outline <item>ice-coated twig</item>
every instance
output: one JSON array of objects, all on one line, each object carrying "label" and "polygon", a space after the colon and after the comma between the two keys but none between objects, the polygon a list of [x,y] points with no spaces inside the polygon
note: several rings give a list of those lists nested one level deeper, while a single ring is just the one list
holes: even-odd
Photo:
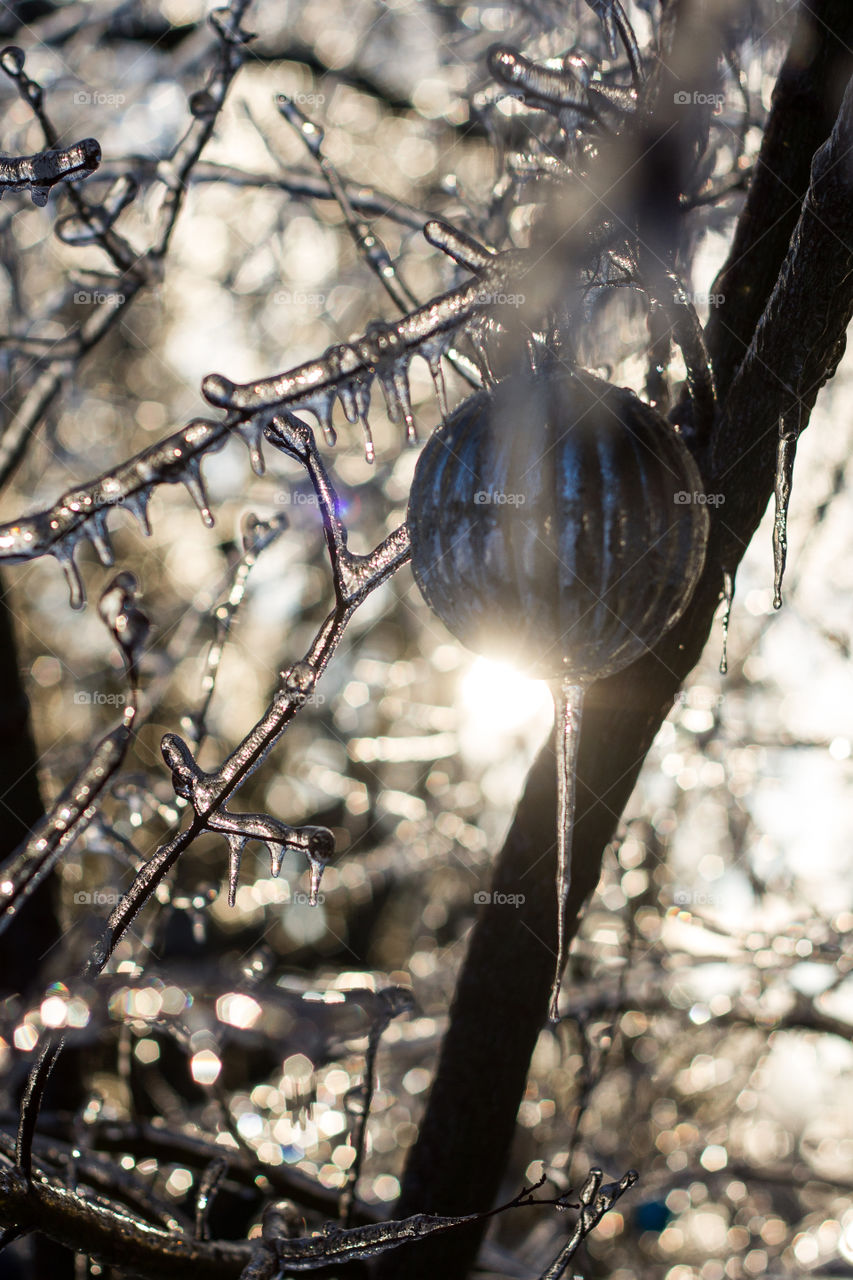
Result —
[{"label": "ice-coated twig", "polygon": [[209,1216],[217,1192],[228,1170],[228,1163],[223,1157],[210,1162],[200,1180],[196,1194],[195,1205],[194,1232],[196,1239],[205,1241],[210,1239]]},{"label": "ice-coated twig", "polygon": [[603,1217],[623,1194],[636,1184],[640,1175],[633,1169],[626,1172],[618,1182],[602,1185],[602,1170],[592,1168],[580,1192],[580,1212],[571,1236],[552,1263],[538,1280],[561,1280],[565,1276],[568,1265],[584,1238],[591,1233]]},{"label": "ice-coated twig", "polygon": [[[368,555],[355,555],[347,550],[345,532],[337,518],[337,499],[309,428],[291,415],[275,417],[265,429],[268,439],[307,466],[319,500],[335,582],[336,606],[323,622],[304,659],[286,670],[264,715],[217,771],[205,772],[199,768],[188,745],[176,734],[165,735],[163,749],[181,792],[193,802],[192,824],[163,844],[140,870],[127,893],[109,918],[103,938],[94,949],[85,969],[90,977],[103,969],[120,938],[167,872],[218,811],[224,835],[236,840],[249,829],[248,838],[268,839],[266,833],[255,837],[252,832],[266,830],[273,845],[292,841],[310,857],[325,851],[310,848],[313,836],[325,829],[292,829],[260,815],[222,815],[223,806],[244,781],[256,770],[303,706],[338,645],[355,610],[367,596],[397,571],[411,557],[407,525],[395,529]],[[243,833],[229,825],[242,817],[247,821]],[[316,873],[320,860],[311,867]]]},{"label": "ice-coated twig", "polygon": [[280,1202],[268,1207],[262,1238],[245,1242],[197,1239],[192,1233],[156,1225],[136,1211],[115,1207],[92,1193],[80,1194],[55,1179],[41,1177],[31,1180],[0,1155],[0,1224],[13,1224],[22,1231],[35,1229],[107,1265],[115,1265],[158,1280],[179,1280],[198,1271],[210,1280],[271,1279],[280,1273],[315,1271],[332,1264],[373,1257],[405,1245],[522,1207],[568,1207],[567,1197],[537,1198],[534,1193],[542,1183],[524,1191],[508,1203],[486,1213],[457,1216],[418,1215],[405,1219],[344,1229],[333,1226],[318,1234],[304,1235],[298,1211],[288,1211]]},{"label": "ice-coated twig", "polygon": [[[218,112],[243,59],[242,43],[247,38],[238,26],[249,0],[232,0],[227,7],[213,11],[209,19],[218,39],[218,57],[203,92],[207,107],[196,115],[171,157],[157,165],[156,174],[166,193],[156,217],[154,234],[148,248],[140,256],[118,239],[113,227],[100,231],[88,205],[77,201],[76,206],[84,221],[95,230],[96,239],[125,271],[116,280],[117,288],[109,292],[107,300],[96,307],[77,331],[81,357],[98,344],[149,279],[157,278],[158,268],[168,248],[194,168],[214,128]],[[29,442],[64,383],[67,371],[60,365],[45,369],[26,393],[7,424],[0,440],[0,487],[4,485],[25,454]],[[23,68],[23,54],[19,65],[17,55],[5,69],[9,75],[19,76]],[[43,127],[51,127],[43,112],[39,118]],[[24,86],[25,96],[39,93]]]},{"label": "ice-coated twig", "polygon": [[625,49],[630,65],[635,87],[639,89],[643,80],[642,60],[634,31],[619,0],[587,0],[587,4],[597,15],[603,26],[611,57],[615,56],[617,32]]},{"label": "ice-coated twig", "polygon": [[[399,276],[393,261],[385,245],[368,224],[359,218],[347,191],[346,184],[323,151],[324,131],[301,112],[289,98],[281,94],[276,100],[279,111],[298,133],[316,162],[327,185],[329,193],[339,206],[356,247],[402,314],[421,305],[418,298]],[[483,384],[478,369],[469,358],[450,345],[442,352],[456,370],[473,386],[478,388]],[[441,352],[426,355],[443,416],[447,415],[446,391],[441,366]],[[365,437],[366,461],[373,463],[375,455],[371,432],[366,415],[362,414],[361,419]],[[411,416],[405,419],[408,439],[414,441],[414,422]],[[393,422],[396,403],[388,402]]]},{"label": "ice-coated twig", "polygon": [[[139,255],[133,249],[112,227],[113,220],[106,219],[96,207],[91,205],[75,187],[68,185],[67,190],[80,222],[89,232],[89,242],[99,244],[120,273],[133,271]],[[25,69],[25,56],[22,50],[11,45],[0,54],[0,66],[15,83],[21,98],[29,105],[41,127],[46,144],[53,155],[60,149],[60,136],[47,112],[43,87],[29,76]],[[96,150],[91,159],[93,170],[100,163],[101,155],[99,146],[92,138],[78,145]],[[47,199],[47,191],[40,191],[37,200],[35,188],[32,192],[34,203],[45,204]],[[136,194],[134,188],[125,204]]]},{"label": "ice-coated twig", "polygon": [[191,97],[190,106],[193,116],[192,122],[170,158],[158,166],[158,175],[165,186],[165,197],[158,213],[158,229],[149,255],[155,259],[163,257],[167,251],[178,215],[183,204],[192,170],[212,134],[232,81],[246,58],[245,45],[253,37],[241,29],[240,24],[250,0],[231,0],[225,7],[214,9],[209,15],[209,22],[218,39],[218,55],[204,86]]},{"label": "ice-coated twig", "polygon": [[355,1117],[352,1145],[355,1151],[355,1157],[347,1172],[346,1182],[341,1192],[339,1204],[339,1217],[343,1227],[351,1227],[356,1205],[357,1186],[366,1149],[367,1128],[376,1082],[376,1059],[381,1038],[387,1028],[394,1019],[414,1010],[414,997],[410,989],[396,986],[387,988],[379,993],[380,1008],[369,1031],[362,1084],[349,1091],[347,1108]]},{"label": "ice-coated twig", "polygon": [[414,355],[420,355],[432,367],[452,343],[456,334],[476,322],[493,307],[488,298],[505,292],[510,278],[522,270],[529,257],[525,252],[513,250],[497,255],[478,278],[441,295],[393,323],[377,322],[369,325],[361,337],[350,343],[331,346],[320,358],[274,376],[246,384],[236,384],[220,374],[209,374],[201,385],[208,402],[241,418],[284,407],[295,411],[309,409],[324,429],[329,430],[335,398],[339,397],[348,420],[357,422],[362,407],[368,407],[371,383],[378,377],[389,403],[389,415],[404,418],[409,397],[407,367]]},{"label": "ice-coated twig", "polygon": [[197,754],[207,732],[206,721],[214,693],[221,660],[237,614],[243,601],[249,577],[258,557],[287,527],[287,518],[284,512],[263,521],[250,512],[243,517],[241,534],[243,553],[233,570],[230,589],[226,600],[215,607],[213,613],[215,632],[207,651],[202,686],[203,699],[201,705],[193,715],[186,717],[183,725]]},{"label": "ice-coated twig", "polygon": [[[577,78],[569,66],[559,70],[537,65],[512,46],[500,45],[490,50],[488,57],[489,69],[495,80],[511,89],[527,106],[539,108],[553,114],[563,128],[568,132],[574,131],[582,120],[593,122],[606,133],[612,132],[601,117],[589,88]],[[608,101],[602,94],[598,94],[600,101]]]},{"label": "ice-coated twig", "polygon": [[86,602],[74,560],[76,543],[85,538],[91,541],[103,565],[113,564],[107,524],[109,512],[122,506],[136,517],[146,535],[151,533],[146,509],[153,489],[162,484],[183,483],[194,499],[207,526],[214,524],[201,477],[200,462],[204,455],[222,448],[233,429],[246,441],[256,474],[263,472],[263,459],[260,451],[261,423],[256,421],[226,423],[197,419],[110,471],[104,472],[86,485],[65,493],[50,508],[0,525],[0,560],[18,564],[50,553],[60,562],[69,579],[72,606],[80,607]]},{"label": "ice-coated twig", "polygon": [[7,192],[29,190],[34,205],[42,207],[46,205],[51,188],[60,183],[70,183],[86,178],[97,169],[101,156],[100,147],[96,140],[87,138],[66,148],[47,150],[32,156],[16,157],[0,156],[0,197]]},{"label": "ice-coated twig", "polygon": [[0,870],[0,934],[4,931],[25,901],[79,836],[84,832],[96,814],[99,798],[120,767],[132,738],[138,705],[137,688],[138,668],[148,631],[148,620],[135,603],[137,592],[136,582],[131,574],[121,573],[114,578],[101,597],[100,613],[124,656],[131,692],[120,723],[99,742],[89,760],[74,780],[68,785],[24,842]]}]

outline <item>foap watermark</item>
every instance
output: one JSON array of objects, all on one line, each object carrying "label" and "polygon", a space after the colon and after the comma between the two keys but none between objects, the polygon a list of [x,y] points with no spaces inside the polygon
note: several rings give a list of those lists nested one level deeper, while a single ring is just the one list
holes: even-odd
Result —
[{"label": "foap watermark", "polygon": [[91,705],[124,706],[127,701],[127,696],[122,693],[105,693],[101,691],[90,692],[79,690],[73,694],[73,702],[78,705]]},{"label": "foap watermark", "polygon": [[673,496],[674,505],[688,505],[692,504],[714,506],[722,505],[725,501],[725,495],[721,493],[714,493],[708,494],[703,491],[676,491]]},{"label": "foap watermark", "polygon": [[310,894],[304,891],[296,891],[291,894],[290,905],[303,906],[322,906],[325,902],[325,895],[321,893],[314,899],[311,898]]},{"label": "foap watermark", "polygon": [[725,294],[721,293],[705,292],[692,292],[689,296],[694,305],[702,306],[706,305],[712,309],[722,306],[725,302]]},{"label": "foap watermark", "polygon": [[316,108],[324,106],[326,102],[326,95],[319,92],[312,91],[310,92],[301,92],[279,96],[279,102],[283,104],[295,105],[300,108]]},{"label": "foap watermark", "polygon": [[496,292],[481,290],[475,296],[474,300],[478,305],[487,306],[507,306],[518,307],[523,306],[526,300],[525,295],[521,294]]},{"label": "foap watermark", "polygon": [[297,690],[294,691],[290,690],[289,695],[290,701],[300,707],[311,706],[320,707],[326,703],[326,697],[323,693],[311,692],[308,693]]},{"label": "foap watermark", "polygon": [[311,506],[315,507],[319,506],[319,497],[314,493],[308,493],[297,491],[278,491],[275,496],[275,501],[277,505],[288,506]]},{"label": "foap watermark", "polygon": [[722,707],[726,696],[722,693],[717,693],[710,689],[697,686],[687,690],[681,690],[674,697],[674,705],[687,706],[692,710],[713,711]]},{"label": "foap watermark", "polygon": [[73,899],[76,904],[117,906],[123,900],[125,895],[115,892],[106,892],[98,890],[91,891],[79,890],[74,893]]},{"label": "foap watermark", "polygon": [[95,90],[79,90],[73,94],[73,100],[76,105],[118,108],[123,106],[126,101],[126,96],[118,93]]},{"label": "foap watermark", "polygon": [[525,903],[526,899],[524,894],[508,894],[500,892],[478,891],[473,894],[473,901],[475,905],[490,905],[520,907]]},{"label": "foap watermark", "polygon": [[692,105],[711,106],[716,114],[722,111],[726,95],[718,93],[708,93],[700,91],[676,91],[673,96],[674,105],[683,106]]},{"label": "foap watermark", "polygon": [[696,890],[676,889],[673,894],[673,902],[675,906],[680,908],[699,907],[712,907],[716,905],[717,899],[714,895],[705,890]]},{"label": "foap watermark", "polygon": [[326,294],[318,292],[313,292],[297,289],[284,289],[276,291],[273,295],[273,302],[277,305],[294,305],[299,306],[324,307],[326,302]]},{"label": "foap watermark", "polygon": [[493,492],[479,489],[474,495],[473,502],[478,505],[499,505],[522,506],[526,501],[526,495],[522,493],[507,493],[499,491]]},{"label": "foap watermark", "polygon": [[77,290],[73,295],[73,304],[78,305],[101,305],[112,304],[123,305],[126,299],[125,295],[117,292],[94,290]]}]

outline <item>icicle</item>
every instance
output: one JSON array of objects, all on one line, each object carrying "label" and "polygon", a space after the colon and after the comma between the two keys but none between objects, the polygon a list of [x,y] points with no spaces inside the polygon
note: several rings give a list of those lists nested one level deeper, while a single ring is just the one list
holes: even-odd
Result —
[{"label": "icicle", "polygon": [[306,851],[306,855],[310,870],[310,880],[309,901],[312,906],[317,905],[320,886],[324,871],[334,852],[334,838],[328,830],[323,828],[317,828],[309,839]]},{"label": "icicle", "polygon": [[373,465],[375,461],[375,447],[371,428],[366,415],[361,416],[361,423],[364,439],[364,444],[365,460],[369,465]]},{"label": "icicle", "polygon": [[271,874],[272,878],[277,878],[280,873],[284,855],[284,847],[273,843],[268,843],[268,848],[270,856]]},{"label": "icicle", "polygon": [[228,896],[228,903],[231,908],[235,906],[242,856],[243,851],[247,842],[247,838],[230,834],[226,837],[229,847]]},{"label": "icicle", "polygon": [[92,517],[90,526],[87,531],[90,540],[102,565],[106,567],[112,567],[115,563],[112,548],[110,544],[105,513],[100,512]]},{"label": "icicle", "polygon": [[263,438],[263,423],[255,419],[250,419],[239,424],[237,430],[249,450],[250,464],[255,475],[262,477],[265,473],[265,462],[262,451],[261,445]]},{"label": "icicle", "polygon": [[152,532],[149,518],[148,507],[150,499],[150,491],[143,489],[128,496],[125,501],[125,505],[139,523],[144,536],[150,537]]},{"label": "icicle", "polygon": [[774,608],[778,610],[782,605],[782,586],[787,556],[787,518],[793,478],[793,470],[799,433],[799,413],[797,429],[793,430],[786,427],[786,418],[780,418],[777,450],[775,484],[775,513],[773,531],[774,573]]},{"label": "icicle", "polygon": [[412,444],[418,440],[411,403],[407,370],[407,359],[402,359],[394,362],[389,372],[380,374],[380,379],[387,405],[389,418],[393,424],[405,422],[407,443]]},{"label": "icicle", "polygon": [[568,903],[571,881],[571,863],[575,800],[575,785],[584,692],[584,686],[567,677],[555,691],[555,715],[558,792],[558,828],[557,832],[558,860],[556,881],[558,916],[558,945],[555,975],[550,998],[549,1017],[553,1023],[559,1020],[559,998],[563,972],[566,963],[568,948],[566,939]]},{"label": "icicle", "polygon": [[720,674],[725,675],[728,669],[727,658],[727,646],[730,617],[733,599],[734,583],[731,573],[724,571],[723,576],[723,588],[724,608],[722,618],[722,650],[719,668]]},{"label": "icicle", "polygon": [[307,408],[314,414],[323,432],[328,447],[335,447],[337,436],[332,423],[332,415],[336,392],[334,388],[316,394],[309,399],[305,399],[296,409]]},{"label": "icicle", "polygon": [[354,386],[349,382],[344,382],[338,388],[338,395],[347,421],[351,424],[355,424],[358,420],[359,416],[356,392]]},{"label": "icicle", "polygon": [[146,615],[137,607],[138,583],[134,575],[128,572],[121,572],[114,577],[101,596],[99,603],[99,612],[125,657],[129,672],[135,672],[149,634],[150,624]]},{"label": "icicle", "polygon": [[449,336],[446,341],[433,341],[423,344],[419,354],[426,360],[432,378],[442,416],[445,420],[449,413],[449,409],[446,386],[441,361],[446,348],[449,343]]},{"label": "icicle", "polygon": [[475,353],[482,377],[486,386],[495,386],[497,379],[491,366],[486,346],[479,325],[469,329],[468,335]]},{"label": "icicle", "polygon": [[186,463],[184,472],[181,479],[199,509],[205,527],[211,528],[214,524],[214,518],[209,508],[202,478],[200,465],[196,459],[189,459]]},{"label": "icicle", "polygon": [[74,552],[76,545],[76,539],[69,538],[52,552],[60,564],[65,575],[69,590],[69,599],[70,607],[75,610],[81,610],[86,604],[86,594],[82,579],[74,558]]}]

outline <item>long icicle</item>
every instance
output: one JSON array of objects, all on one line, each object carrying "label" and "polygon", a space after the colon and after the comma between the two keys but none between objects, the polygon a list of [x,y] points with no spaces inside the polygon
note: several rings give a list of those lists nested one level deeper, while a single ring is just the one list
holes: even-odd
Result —
[{"label": "long icicle", "polygon": [[576,771],[585,687],[567,676],[554,692],[558,795],[557,834],[558,856],[556,880],[558,916],[558,944],[556,965],[549,1006],[549,1018],[553,1023],[559,1020],[558,1006],[563,971],[567,960],[567,924],[568,902],[571,883],[571,856],[576,794]]},{"label": "long icicle", "polygon": [[787,417],[780,418],[775,481],[775,511],[773,531],[774,571],[774,608],[778,610],[782,605],[782,586],[787,556],[787,518],[793,480],[793,471],[797,445],[802,428],[802,411],[799,405],[790,414],[796,417],[796,425],[792,428]]}]

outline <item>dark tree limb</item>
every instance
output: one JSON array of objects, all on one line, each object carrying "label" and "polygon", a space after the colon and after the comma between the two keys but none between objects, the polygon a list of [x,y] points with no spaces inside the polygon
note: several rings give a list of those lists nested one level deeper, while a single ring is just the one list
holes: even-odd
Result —
[{"label": "dark tree limb", "polygon": [[[598,880],[603,849],[632,790],[649,747],[679,687],[702,654],[720,598],[724,568],[733,573],[755,531],[774,488],[778,415],[798,401],[805,427],[820,386],[835,370],[853,308],[853,93],[849,88],[832,135],[814,158],[811,184],[789,247],[787,240],[774,263],[770,255],[756,274],[770,302],[755,313],[751,296],[743,319],[735,305],[727,312],[729,326],[744,335],[758,329],[718,423],[704,470],[707,491],[723,494],[723,503],[716,505],[706,565],[688,611],[652,652],[624,672],[593,685],[586,698],[578,770],[578,792],[570,908],[575,924],[584,900]],[[519,910],[486,908],[478,918],[461,974],[426,1114],[406,1171],[398,1211],[461,1212],[494,1200],[499,1190],[531,1056],[544,1021],[554,948],[555,768],[550,748],[545,748],[535,765],[494,874],[493,889],[526,895]],[[473,1266],[483,1229],[474,1227],[450,1239],[407,1250],[403,1261],[406,1280],[463,1280]],[[826,112],[837,91],[824,79],[822,103]],[[401,1274],[386,1263],[376,1270],[382,1280]],[[748,237],[757,244],[761,229],[753,224]],[[788,111],[784,93],[774,109]],[[837,66],[846,52],[842,48],[831,61]]]},{"label": "dark tree limb", "polygon": [[845,0],[802,0],[790,47],[775,86],[769,118],[745,203],[739,219],[729,255],[711,290],[725,300],[712,311],[705,333],[721,395],[726,395],[747,349],[782,266],[808,184],[812,157],[829,135],[853,67],[853,7]]}]

